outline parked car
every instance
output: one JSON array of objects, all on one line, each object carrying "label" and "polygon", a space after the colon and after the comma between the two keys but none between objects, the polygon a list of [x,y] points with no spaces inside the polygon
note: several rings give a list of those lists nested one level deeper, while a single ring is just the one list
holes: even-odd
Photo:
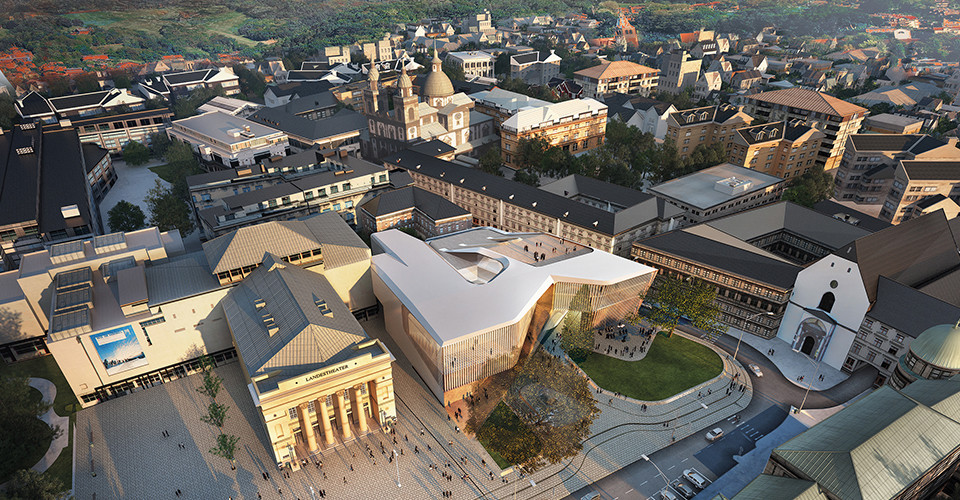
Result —
[{"label": "parked car", "polygon": [[675,494],[669,490],[670,489],[666,487],[660,491],[660,494],[661,500],[679,500]]},{"label": "parked car", "polygon": [[685,498],[688,499],[692,499],[695,495],[694,491],[688,486],[684,483],[678,480],[671,483],[671,487]]},{"label": "parked car", "polygon": [[695,470],[691,469],[687,469],[683,471],[683,476],[695,486],[699,489],[703,489],[707,486],[708,482],[700,473]]},{"label": "parked car", "polygon": [[724,435],[724,431],[719,427],[711,430],[706,434],[706,439],[711,442],[716,441]]},{"label": "parked car", "polygon": [[594,500],[600,498],[600,494],[596,492],[591,492],[581,497],[581,500]]},{"label": "parked car", "polygon": [[763,374],[760,368],[757,364],[749,364],[748,366],[751,371],[758,377],[762,377],[764,375]]}]

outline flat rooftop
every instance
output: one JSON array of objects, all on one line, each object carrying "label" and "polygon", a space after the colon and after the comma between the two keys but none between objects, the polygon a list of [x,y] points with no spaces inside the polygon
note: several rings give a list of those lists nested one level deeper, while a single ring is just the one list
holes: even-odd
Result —
[{"label": "flat rooftop", "polygon": [[[227,144],[234,144],[283,133],[279,130],[275,129],[254,121],[227,114],[218,110],[179,120],[173,122],[174,126],[179,126],[217,141]],[[252,136],[243,135],[246,131],[247,126]],[[239,133],[235,136],[230,132],[236,129]]]},{"label": "flat rooftop", "polygon": [[[528,233],[509,233],[491,228],[481,227],[433,239],[426,243],[395,229],[372,234],[373,246],[384,250],[371,258],[374,272],[406,306],[421,324],[440,345],[448,345],[468,336],[510,324],[519,320],[553,283],[559,281],[603,285],[616,283],[655,272],[653,268],[602,251],[576,246],[577,250],[554,254],[552,249],[558,246],[573,249],[573,245],[548,235],[532,235]],[[546,261],[535,262],[532,256],[534,251],[546,253]],[[534,245],[542,241],[546,247]]]},{"label": "flat rooftop", "polygon": [[[767,188],[782,182],[781,178],[729,163],[723,163],[649,188],[650,192],[679,201],[692,207],[702,209],[707,209]],[[729,194],[716,188],[718,182],[731,178],[750,183],[745,190]]]}]

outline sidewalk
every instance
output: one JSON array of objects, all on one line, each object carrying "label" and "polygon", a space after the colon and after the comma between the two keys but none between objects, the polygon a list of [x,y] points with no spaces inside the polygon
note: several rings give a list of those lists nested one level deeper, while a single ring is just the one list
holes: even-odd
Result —
[{"label": "sidewalk", "polygon": [[[797,352],[792,351],[788,343],[777,337],[770,339],[764,339],[749,333],[744,333],[742,342],[747,344],[756,349],[774,363],[787,380],[805,389],[809,386],[814,391],[820,391],[830,388],[847,379],[849,375],[821,362],[817,372],[817,362],[812,358]],[[726,334],[732,337],[735,342],[739,338],[741,331],[731,327]],[[799,382],[797,378],[804,375],[803,383]],[[823,375],[823,381],[819,381],[819,376],[814,374]],[[774,352],[773,356],[768,354],[771,348]]]},{"label": "sidewalk", "polygon": [[61,432],[59,436],[52,441],[47,451],[41,459],[30,469],[41,473],[46,471],[54,462],[59,456],[61,452],[69,443],[69,417],[62,417],[56,414],[52,406],[56,393],[56,386],[50,381],[46,379],[31,377],[29,380],[29,385],[39,390],[43,395],[43,401],[52,405],[50,409],[39,418],[48,424],[51,428],[55,428],[59,426]]}]

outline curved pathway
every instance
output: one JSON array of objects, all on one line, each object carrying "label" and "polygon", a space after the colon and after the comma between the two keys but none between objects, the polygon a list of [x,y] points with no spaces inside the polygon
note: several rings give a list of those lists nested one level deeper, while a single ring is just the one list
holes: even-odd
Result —
[{"label": "curved pathway", "polygon": [[31,377],[28,384],[40,391],[43,396],[43,401],[51,405],[50,409],[39,418],[48,424],[51,428],[55,428],[59,427],[61,431],[59,436],[54,438],[44,456],[31,469],[40,473],[45,472],[54,462],[59,456],[61,452],[69,443],[69,417],[62,417],[56,414],[53,407],[53,403],[56,395],[56,385],[47,379]]}]

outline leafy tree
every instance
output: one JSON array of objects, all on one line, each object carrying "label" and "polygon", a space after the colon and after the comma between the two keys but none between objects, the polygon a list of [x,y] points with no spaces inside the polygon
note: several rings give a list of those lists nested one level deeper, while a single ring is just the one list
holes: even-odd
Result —
[{"label": "leafy tree", "polygon": [[18,115],[14,106],[14,99],[12,96],[5,94],[0,94],[0,129],[4,129],[8,130],[11,129]]},{"label": "leafy tree", "polygon": [[834,183],[831,175],[823,171],[822,166],[817,165],[802,175],[794,178],[791,182],[789,187],[785,190],[782,198],[804,206],[811,207],[815,204],[828,198],[832,194]]},{"label": "leafy tree", "polygon": [[237,447],[237,442],[239,441],[239,437],[220,433],[217,437],[216,445],[208,451],[209,453],[227,459],[231,464],[231,468],[234,469],[235,455]]},{"label": "leafy tree", "polygon": [[146,218],[145,215],[140,207],[125,200],[120,200],[115,206],[108,211],[108,223],[112,231],[118,232],[121,231],[125,232],[138,230],[144,227]]},{"label": "leafy tree", "polygon": [[510,57],[511,57],[508,53],[504,52],[497,56],[494,66],[494,75],[509,75],[510,71]]},{"label": "leafy tree", "polygon": [[196,390],[202,394],[206,395],[212,399],[216,399],[219,392],[222,387],[222,378],[215,374],[213,370],[213,364],[210,356],[203,356],[201,359],[201,363],[203,367],[203,379],[202,386]]},{"label": "leafy tree", "polygon": [[661,275],[656,280],[644,298],[645,302],[651,307],[651,312],[646,318],[648,322],[672,335],[681,318],[689,319],[695,328],[708,332],[721,332],[726,329],[719,321],[721,310],[715,301],[716,295],[716,289],[708,283],[695,279],[689,281]]},{"label": "leafy tree", "polygon": [[62,432],[61,428],[52,428],[37,418],[49,410],[50,406],[37,397],[37,391],[30,387],[26,377],[4,376],[0,378],[0,430],[0,452],[0,478],[7,477],[16,470],[24,465],[22,462],[34,456],[36,443],[48,443]]},{"label": "leafy tree", "polygon": [[6,486],[5,494],[0,494],[0,498],[8,500],[58,500],[64,487],[54,476],[37,472],[29,469],[22,469],[15,472]]},{"label": "leafy tree", "polygon": [[561,348],[576,362],[584,360],[592,348],[593,338],[593,333],[591,329],[583,326],[581,318],[585,313],[577,311],[569,311],[564,319],[563,334],[561,341]]},{"label": "leafy tree", "polygon": [[538,456],[542,448],[542,444],[536,433],[520,419],[508,405],[501,401],[490,414],[477,433],[477,439],[494,449],[505,460],[513,464],[524,464]]},{"label": "leafy tree", "polygon": [[78,93],[85,93],[100,91],[100,85],[96,75],[91,73],[84,73],[74,78],[74,84]]},{"label": "leafy tree", "polygon": [[223,88],[217,87],[215,88],[201,88],[194,90],[188,95],[175,97],[173,103],[174,119],[179,119],[189,117],[197,114],[197,109],[202,105],[214,97],[225,95]]},{"label": "leafy tree", "polygon": [[125,162],[131,165],[141,165],[147,162],[150,157],[150,149],[138,141],[130,141],[123,149],[122,155]]},{"label": "leafy tree", "polygon": [[150,224],[157,227],[162,231],[177,229],[183,237],[194,231],[194,225],[187,203],[170,189],[165,187],[159,179],[145,197],[150,213]]},{"label": "leafy tree", "polygon": [[267,86],[264,76],[258,72],[248,69],[243,65],[236,65],[232,67],[234,72],[239,79],[240,91],[248,98],[262,99]]},{"label": "leafy tree", "polygon": [[165,149],[164,159],[173,170],[173,179],[168,179],[172,185],[172,189],[175,195],[183,200],[187,200],[189,195],[189,189],[186,180],[188,176],[197,174],[202,172],[198,161],[191,147],[182,141],[176,140],[171,142]]},{"label": "leafy tree", "polygon": [[452,80],[465,81],[466,79],[463,69],[459,67],[446,63],[442,63],[442,71]]},{"label": "leafy tree", "polygon": [[536,174],[523,169],[519,169],[515,172],[513,180],[515,181],[533,186],[539,186],[539,178]]},{"label": "leafy tree", "polygon": [[218,403],[215,401],[211,401],[208,405],[208,414],[200,418],[201,420],[211,425],[222,428],[227,417],[227,412],[229,408],[227,405]]},{"label": "leafy tree", "polygon": [[500,148],[498,147],[490,147],[479,159],[479,169],[484,172],[499,176],[504,176],[501,170],[502,162]]},{"label": "leafy tree", "polygon": [[165,156],[167,148],[173,143],[167,134],[163,132],[158,132],[150,135],[150,144],[152,154],[156,157],[161,158]]},{"label": "leafy tree", "polygon": [[531,138],[521,138],[518,142],[516,154],[514,156],[514,164],[521,169],[539,169],[541,165],[541,160],[546,152],[550,147],[550,143],[541,136]]}]

